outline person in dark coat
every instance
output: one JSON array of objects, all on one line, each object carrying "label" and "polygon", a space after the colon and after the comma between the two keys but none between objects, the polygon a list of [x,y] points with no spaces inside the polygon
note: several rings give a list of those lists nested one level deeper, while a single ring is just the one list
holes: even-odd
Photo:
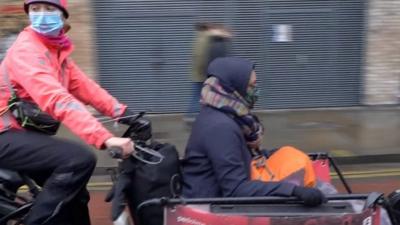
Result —
[{"label": "person in dark coat", "polygon": [[189,198],[232,197],[271,196],[297,196],[307,205],[315,206],[321,204],[325,199],[323,193],[317,189],[299,186],[286,182],[263,182],[250,179],[250,164],[252,157],[249,149],[259,148],[263,133],[263,126],[251,111],[257,99],[256,82],[256,76],[253,63],[245,59],[232,57],[216,58],[208,67],[209,78],[205,81],[201,96],[202,109],[193,125],[191,134],[187,144],[183,165],[183,196]]}]

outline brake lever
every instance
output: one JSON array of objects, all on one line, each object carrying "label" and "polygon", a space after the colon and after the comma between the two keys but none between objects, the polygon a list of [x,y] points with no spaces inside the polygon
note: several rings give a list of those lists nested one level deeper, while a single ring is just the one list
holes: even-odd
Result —
[{"label": "brake lever", "polygon": [[98,121],[103,124],[105,124],[111,122],[116,122],[120,119],[125,118],[135,118],[132,120],[136,120],[143,117],[145,114],[146,113],[142,111],[137,114],[130,115],[123,117],[114,118],[110,119],[105,118],[103,119],[99,119]]}]

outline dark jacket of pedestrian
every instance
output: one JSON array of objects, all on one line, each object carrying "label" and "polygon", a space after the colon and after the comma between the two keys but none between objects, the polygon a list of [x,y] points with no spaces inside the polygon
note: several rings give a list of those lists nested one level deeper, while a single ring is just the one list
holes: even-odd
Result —
[{"label": "dark jacket of pedestrian", "polygon": [[210,29],[198,32],[193,48],[193,57],[192,64],[193,62],[192,76],[192,80],[196,82],[204,82],[207,77],[207,69],[210,62],[219,57],[225,57],[230,54],[231,44],[231,34],[227,31],[223,29],[219,28],[210,28]]}]

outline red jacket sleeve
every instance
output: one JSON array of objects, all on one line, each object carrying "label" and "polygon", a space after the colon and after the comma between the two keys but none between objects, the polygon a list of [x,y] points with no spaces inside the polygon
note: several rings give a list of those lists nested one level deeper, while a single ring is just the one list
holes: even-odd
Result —
[{"label": "red jacket sleeve", "polygon": [[[97,121],[81,102],[79,101],[64,88],[58,80],[52,75],[57,73],[56,69],[52,67],[49,60],[44,56],[34,52],[34,50],[20,49],[11,56],[10,65],[10,79],[27,92],[36,104],[44,111],[48,113],[56,119],[60,121],[73,132],[89,144],[96,146],[97,148],[101,148],[106,140],[113,136],[107,129],[103,127],[101,123]],[[96,94],[96,98],[99,96]]]},{"label": "red jacket sleeve", "polygon": [[126,108],[126,105],[120,103],[112,96],[108,92],[102,88],[95,82],[86,76],[72,60],[68,59],[67,65],[69,72],[69,89],[70,93],[80,100],[86,104],[90,105],[103,114],[114,118],[122,115]]}]

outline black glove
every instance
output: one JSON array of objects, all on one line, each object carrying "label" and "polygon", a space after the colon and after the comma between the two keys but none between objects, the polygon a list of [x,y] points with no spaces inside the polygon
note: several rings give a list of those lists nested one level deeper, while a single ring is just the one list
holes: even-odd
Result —
[{"label": "black glove", "polygon": [[145,141],[149,140],[152,136],[152,129],[150,120],[146,119],[147,118],[141,117],[144,115],[136,114],[138,116],[134,116],[135,114],[127,108],[125,111],[118,121],[119,123],[127,125],[130,127],[127,132],[129,137],[133,140],[136,141]]},{"label": "black glove", "polygon": [[326,202],[326,199],[323,193],[318,189],[314,188],[310,188],[298,186],[296,186],[293,191],[293,195],[297,197],[303,201],[305,206],[317,206],[323,203],[324,202]]},{"label": "black glove", "polygon": [[129,125],[131,125],[132,122],[131,121],[137,117],[133,115],[135,115],[132,111],[127,108],[124,113],[120,116],[120,119],[118,119],[118,122],[122,124]]}]

